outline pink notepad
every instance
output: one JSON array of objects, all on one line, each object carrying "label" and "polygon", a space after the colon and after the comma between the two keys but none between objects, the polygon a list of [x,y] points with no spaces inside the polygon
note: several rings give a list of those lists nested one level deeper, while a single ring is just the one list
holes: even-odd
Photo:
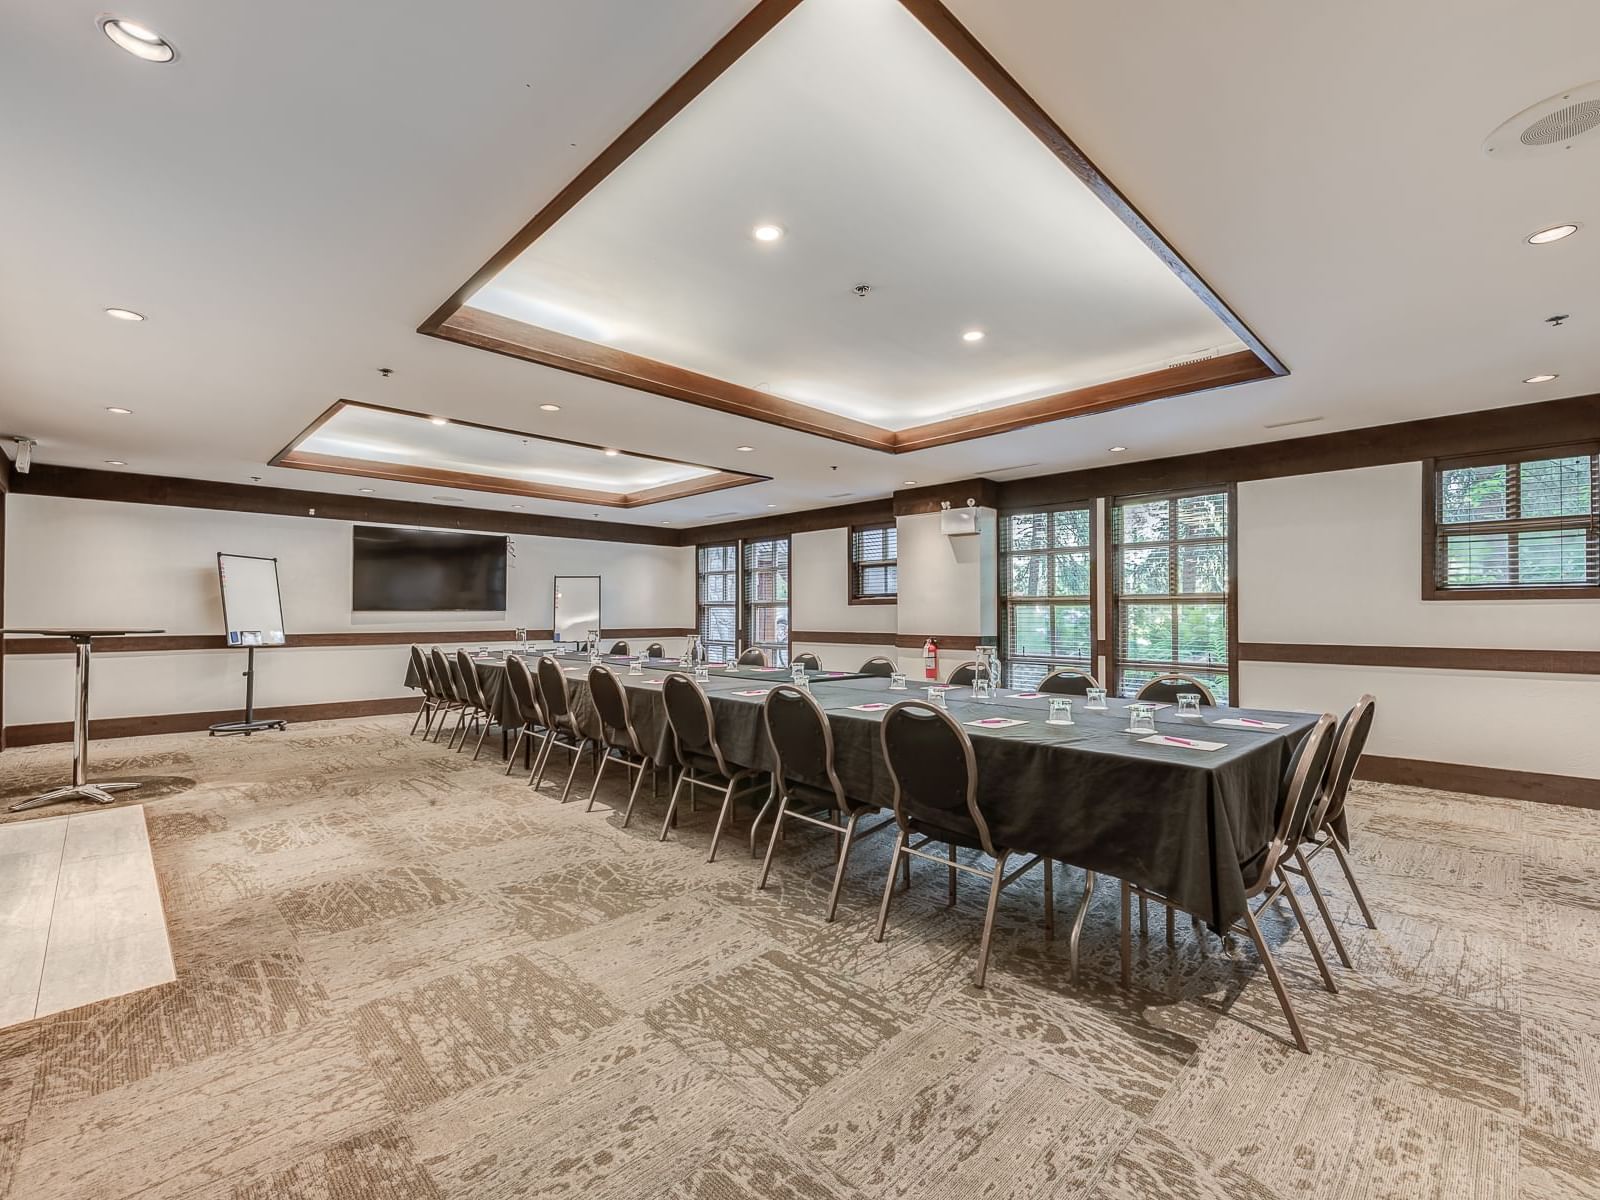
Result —
[{"label": "pink notepad", "polygon": [[1214,725],[1252,729],[1279,730],[1287,727],[1287,723],[1263,721],[1247,718],[1221,718],[1210,723]]},{"label": "pink notepad", "polygon": [[752,697],[766,695],[772,689],[764,688],[756,688],[754,689],[746,689],[734,691],[732,694],[738,696]]},{"label": "pink notepad", "polygon": [[997,717],[991,717],[978,720],[966,722],[967,726],[985,729],[997,729],[1006,728],[1027,723],[1025,720]]},{"label": "pink notepad", "polygon": [[1226,744],[1216,742],[1185,738],[1169,735],[1158,734],[1138,739],[1142,742],[1182,749],[1188,749],[1206,751],[1213,751],[1225,748]]},{"label": "pink notepad", "polygon": [[852,710],[857,711],[871,712],[884,710],[892,706],[890,704],[881,702],[871,702],[853,706],[850,706]]},{"label": "pink notepad", "polygon": [[1034,691],[1030,692],[1021,692],[1015,693],[1008,698],[1012,699],[1025,700],[1045,697],[1046,693]]}]

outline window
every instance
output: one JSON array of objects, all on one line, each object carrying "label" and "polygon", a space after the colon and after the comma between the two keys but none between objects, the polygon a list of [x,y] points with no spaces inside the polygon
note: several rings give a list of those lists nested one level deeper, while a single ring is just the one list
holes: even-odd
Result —
[{"label": "window", "polygon": [[1058,667],[1073,667],[1093,672],[1094,632],[1092,592],[1093,582],[1092,507],[1086,503],[1048,510],[1004,514],[1000,520],[1000,641],[1006,684],[1015,687],[1033,687]]},{"label": "window", "polygon": [[1425,463],[1425,494],[1423,596],[1429,599],[1553,598],[1600,595],[1600,445],[1588,445]]},{"label": "window", "polygon": [[1212,490],[1114,499],[1111,503],[1111,553],[1109,577],[1113,639],[1110,687],[1120,696],[1133,696],[1143,684],[1161,673],[1186,673],[1204,682],[1224,705],[1232,700],[1233,627],[1231,617],[1232,489]]},{"label": "window", "polygon": [[725,662],[736,656],[738,637],[738,545],[730,544],[700,546],[697,550],[697,631],[709,661]]},{"label": "window", "polygon": [[770,665],[779,666],[787,665],[789,660],[789,538],[783,538],[747,541],[743,543],[743,619],[740,632],[746,648],[759,647],[766,650]]},{"label": "window", "polygon": [[892,603],[897,597],[897,527],[893,522],[863,526],[852,526],[849,531],[849,604]]}]

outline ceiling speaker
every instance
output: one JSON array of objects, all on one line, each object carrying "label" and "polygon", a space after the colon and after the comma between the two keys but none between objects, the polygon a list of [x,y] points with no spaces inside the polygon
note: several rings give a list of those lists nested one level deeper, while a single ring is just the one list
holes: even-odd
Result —
[{"label": "ceiling speaker", "polygon": [[1600,80],[1558,93],[1521,111],[1494,130],[1483,144],[1486,153],[1496,158],[1516,158],[1559,155],[1587,145],[1600,145]]}]

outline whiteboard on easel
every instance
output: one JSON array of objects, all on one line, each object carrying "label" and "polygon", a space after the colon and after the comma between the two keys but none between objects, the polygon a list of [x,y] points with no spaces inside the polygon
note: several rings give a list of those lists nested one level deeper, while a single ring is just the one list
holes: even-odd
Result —
[{"label": "whiteboard on easel", "polygon": [[286,644],[276,558],[270,558],[219,553],[217,557],[227,641],[231,647],[280,646]]}]

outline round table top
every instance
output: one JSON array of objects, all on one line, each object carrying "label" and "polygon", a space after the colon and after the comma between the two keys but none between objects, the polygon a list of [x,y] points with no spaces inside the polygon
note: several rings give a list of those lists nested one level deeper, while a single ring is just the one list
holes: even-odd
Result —
[{"label": "round table top", "polygon": [[0,635],[32,635],[52,637],[90,637],[161,634],[167,632],[162,629],[119,629],[99,628],[8,628],[0,629]]}]

